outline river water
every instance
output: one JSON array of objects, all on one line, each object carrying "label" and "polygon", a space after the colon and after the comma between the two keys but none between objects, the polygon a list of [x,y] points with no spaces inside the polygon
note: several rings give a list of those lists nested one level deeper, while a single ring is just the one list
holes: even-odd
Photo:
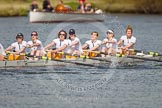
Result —
[{"label": "river water", "polygon": [[[161,108],[162,104],[162,66],[156,66],[157,62],[150,62],[139,66],[131,67],[120,67],[116,68],[115,66],[106,68],[98,68],[85,66],[73,65],[62,66],[35,67],[29,67],[21,68],[23,67],[0,69],[0,108],[66,108],[64,107],[73,108]],[[0,18],[0,41],[5,48],[15,41],[15,37],[17,33],[22,32],[24,35],[26,41],[29,41],[31,36],[30,35],[32,31],[38,31],[39,37],[44,46],[58,36],[57,35],[59,30],[63,29],[67,31],[67,33],[70,28],[74,28],[78,37],[80,38],[83,44],[86,40],[90,38],[90,33],[93,31],[99,31],[99,39],[105,38],[107,28],[108,29],[113,29],[115,32],[115,37],[119,40],[121,35],[125,34],[125,29],[128,24],[132,25],[133,29],[134,29],[133,34],[137,39],[136,49],[141,49],[147,51],[153,51],[162,52],[162,15],[150,15],[128,14],[106,14],[104,22],[78,23],[71,23],[33,24],[28,22],[28,17],[22,17]]]}]

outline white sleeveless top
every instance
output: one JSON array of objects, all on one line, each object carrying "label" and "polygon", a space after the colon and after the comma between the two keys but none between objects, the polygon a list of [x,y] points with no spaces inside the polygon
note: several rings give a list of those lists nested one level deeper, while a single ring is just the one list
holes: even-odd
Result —
[{"label": "white sleeveless top", "polygon": [[19,51],[24,47],[26,47],[27,43],[26,41],[22,41],[22,43],[20,44],[17,42],[12,43],[11,46],[12,47],[13,47],[16,52]]},{"label": "white sleeveless top", "polygon": [[68,41],[66,39],[63,41],[62,41],[59,39],[54,39],[53,42],[55,43],[56,49],[57,49],[63,46],[64,45],[68,45]]},{"label": "white sleeveless top", "polygon": [[119,39],[123,40],[124,44],[124,46],[129,45],[127,44],[134,43],[135,45],[136,41],[136,38],[133,36],[132,35],[130,39],[126,37],[128,36],[125,35],[123,36]]},{"label": "white sleeveless top", "polygon": [[88,44],[89,48],[90,49],[98,45],[99,47],[101,44],[101,40],[97,40],[94,42],[91,41],[93,40],[89,40],[84,43]]},{"label": "white sleeveless top", "polygon": [[[68,46],[68,42],[69,43],[67,39],[66,39],[63,41],[62,41],[58,38],[59,39],[54,39],[53,41],[55,44],[56,49],[57,49],[65,45]],[[65,52],[67,51],[67,47],[62,51],[66,51]]]}]

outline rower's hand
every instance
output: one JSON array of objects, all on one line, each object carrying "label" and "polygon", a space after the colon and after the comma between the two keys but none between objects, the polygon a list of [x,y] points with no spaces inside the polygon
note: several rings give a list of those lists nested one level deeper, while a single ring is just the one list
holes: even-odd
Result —
[{"label": "rower's hand", "polygon": [[19,55],[21,53],[19,52],[15,52],[16,55]]},{"label": "rower's hand", "polygon": [[105,44],[109,41],[103,41],[102,44]]},{"label": "rower's hand", "polygon": [[87,51],[86,56],[89,56],[89,51]]},{"label": "rower's hand", "polygon": [[33,44],[31,45],[27,45],[27,48],[31,48],[35,46]]},{"label": "rower's hand", "polygon": [[107,43],[112,43],[112,40],[107,40]]},{"label": "rower's hand", "polygon": [[57,53],[57,50],[53,50],[50,52],[54,53]]},{"label": "rower's hand", "polygon": [[109,39],[108,41],[107,39],[106,43],[110,43]]},{"label": "rower's hand", "polygon": [[121,47],[122,50],[128,50],[128,48],[126,47]]},{"label": "rower's hand", "polygon": [[74,46],[74,45],[70,47],[72,48],[76,47]]}]

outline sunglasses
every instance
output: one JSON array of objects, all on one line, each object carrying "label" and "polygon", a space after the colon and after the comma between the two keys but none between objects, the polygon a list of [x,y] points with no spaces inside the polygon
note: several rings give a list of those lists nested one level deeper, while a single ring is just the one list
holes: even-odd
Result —
[{"label": "sunglasses", "polygon": [[37,34],[31,34],[31,36],[37,36]]}]

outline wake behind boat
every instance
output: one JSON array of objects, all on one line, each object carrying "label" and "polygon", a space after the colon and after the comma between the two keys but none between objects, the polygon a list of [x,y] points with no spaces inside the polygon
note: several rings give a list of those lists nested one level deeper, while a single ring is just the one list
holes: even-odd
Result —
[{"label": "wake behind boat", "polygon": [[34,23],[45,23],[49,22],[47,23],[58,22],[89,22],[100,21],[104,21],[104,14],[98,14],[94,13],[90,14],[74,13],[63,13],[47,12],[36,12],[30,11],[29,14],[29,22]]}]

